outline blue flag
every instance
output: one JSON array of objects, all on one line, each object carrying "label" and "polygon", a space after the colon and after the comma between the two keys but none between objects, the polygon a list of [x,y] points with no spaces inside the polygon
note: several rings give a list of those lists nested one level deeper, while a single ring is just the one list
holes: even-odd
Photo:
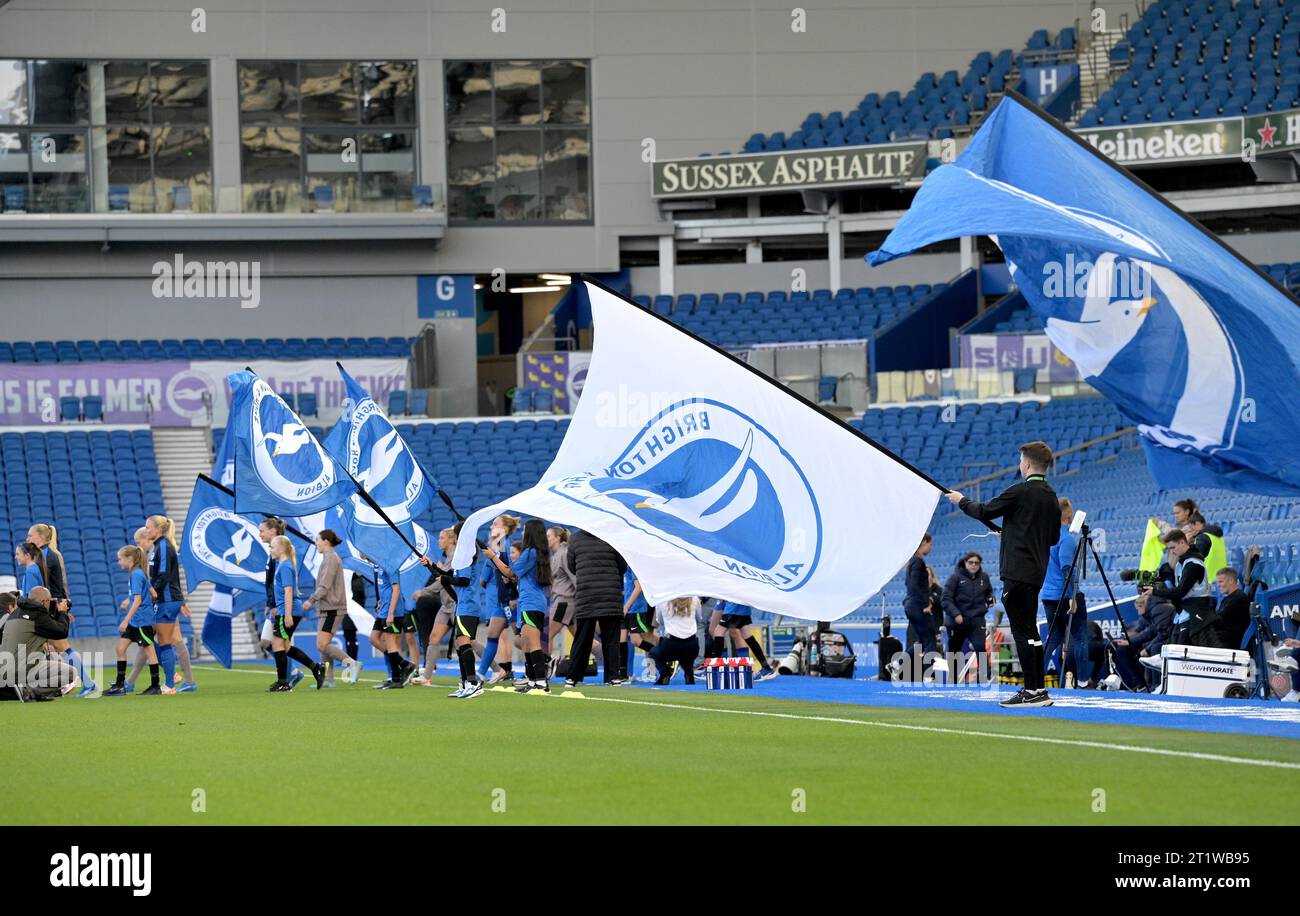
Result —
[{"label": "blue flag", "polygon": [[284,516],[298,516],[318,512],[338,504],[355,491],[355,485],[280,397],[261,379],[249,371],[238,371],[227,376],[231,391],[230,416],[226,436],[234,438],[236,509],[241,512],[259,512]]},{"label": "blue flag", "polygon": [[1003,98],[955,162],[940,167],[927,178],[909,210],[868,262],[876,266],[941,240],[988,234],[1002,249],[1014,279],[1045,327],[1048,336],[1096,389],[1112,400],[1139,429],[1153,476],[1162,488],[1209,486],[1276,495],[1300,496],[1300,414],[1291,402],[1300,385],[1300,303],[1194,221],[1015,94]]},{"label": "blue flag", "polygon": [[[325,511],[308,516],[287,519],[286,521],[313,539],[323,530],[330,529],[340,538],[340,543],[334,548],[344,568],[370,575],[371,565],[359,557],[360,551],[347,537],[351,502],[344,502]],[[320,559],[319,552],[314,544],[304,551],[300,550],[303,562],[309,574],[314,578],[319,567]]]},{"label": "blue flag", "polygon": [[419,554],[413,554],[408,549],[404,559],[395,567],[384,566],[385,570],[400,584],[402,600],[409,604],[410,598],[416,590],[423,588],[428,584],[432,571],[419,562],[419,556],[429,556],[432,549],[436,548],[436,540],[432,538],[426,530],[417,524],[412,523],[412,541]]},{"label": "blue flag", "polygon": [[[231,620],[234,615],[264,603],[264,590],[238,590],[222,584],[214,584],[213,593],[205,615],[202,631],[202,640],[205,647],[226,668],[233,667]],[[213,464],[212,477],[228,488],[234,487],[234,466],[233,437],[225,435],[222,439]]]},{"label": "blue flag", "polygon": [[195,483],[183,533],[180,556],[187,580],[191,587],[200,582],[207,581],[234,589],[264,589],[265,571],[268,560],[267,547],[259,538],[258,524],[234,512],[235,498],[202,476]]},{"label": "blue flag", "polygon": [[[347,534],[354,546],[387,571],[396,572],[411,556],[411,545],[416,545],[417,518],[428,513],[437,499],[438,484],[427,477],[420,463],[381,408],[371,397],[340,365],[339,370],[345,385],[347,409],[326,437],[325,448],[366,490],[383,511],[383,516],[357,493],[351,495]],[[406,539],[393,530],[394,525]]]}]

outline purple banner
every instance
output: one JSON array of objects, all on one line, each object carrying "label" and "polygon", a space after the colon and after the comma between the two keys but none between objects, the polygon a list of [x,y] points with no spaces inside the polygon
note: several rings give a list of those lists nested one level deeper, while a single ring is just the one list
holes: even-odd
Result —
[{"label": "purple banner", "polygon": [[1032,368],[1038,370],[1039,379],[1054,382],[1078,381],[1080,377],[1075,366],[1063,352],[1056,348],[1046,334],[974,334],[961,336],[959,340],[959,364],[960,368],[1012,370]]},{"label": "purple banner", "polygon": [[[202,361],[51,363],[0,363],[0,426],[21,426],[57,423],[60,419],[60,398],[97,396],[103,399],[104,422],[118,424],[149,424],[162,427],[207,425],[210,403],[212,424],[223,426],[229,413],[226,374],[248,365],[278,391],[296,396],[311,392],[318,398],[318,424],[330,425],[342,411],[345,392],[333,360],[323,360],[234,362]],[[406,388],[406,359],[350,359],[345,366],[382,406],[392,391]]]}]

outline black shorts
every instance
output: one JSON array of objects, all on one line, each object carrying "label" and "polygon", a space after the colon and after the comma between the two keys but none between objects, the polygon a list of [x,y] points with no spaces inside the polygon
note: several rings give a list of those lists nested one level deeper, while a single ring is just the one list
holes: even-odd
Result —
[{"label": "black shorts", "polygon": [[653,611],[646,611],[638,613],[629,613],[624,615],[622,627],[630,633],[646,634],[653,631]]},{"label": "black shorts", "polygon": [[154,627],[151,625],[146,625],[142,627],[128,626],[120,637],[142,647],[147,647],[155,644],[155,638]]},{"label": "black shorts", "polygon": [[338,612],[332,611],[326,613],[320,627],[320,632],[332,635],[335,631],[336,622],[341,622],[340,618],[346,617],[346,612]]},{"label": "black shorts", "polygon": [[740,615],[724,614],[720,619],[720,625],[727,629],[739,629],[743,627],[752,625],[752,617],[748,615]]},{"label": "black shorts", "polygon": [[479,617],[475,616],[464,616],[457,614],[453,622],[454,633],[456,637],[464,637],[472,641],[475,637],[480,621]]},{"label": "black shorts", "polygon": [[415,622],[412,615],[405,614],[394,618],[392,624],[388,625],[385,618],[376,618],[376,628],[382,632],[393,634],[403,634],[409,632],[415,632]]},{"label": "black shorts", "polygon": [[571,625],[574,620],[575,605],[573,599],[562,599],[555,602],[552,609],[551,618],[552,622],[567,626]]},{"label": "black shorts", "polygon": [[517,620],[514,633],[519,634],[525,625],[532,626],[540,631],[544,630],[546,626],[547,615],[545,611],[523,611],[517,613]]},{"label": "black shorts", "polygon": [[299,616],[291,618],[293,621],[292,625],[286,625],[285,616],[278,614],[273,619],[272,635],[286,641],[292,637],[297,627],[303,618]]}]

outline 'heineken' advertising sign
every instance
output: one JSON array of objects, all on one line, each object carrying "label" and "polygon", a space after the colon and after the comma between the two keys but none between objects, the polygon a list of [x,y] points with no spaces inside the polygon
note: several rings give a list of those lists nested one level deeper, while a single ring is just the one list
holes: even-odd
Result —
[{"label": "'heineken' advertising sign", "polygon": [[1141,122],[1106,128],[1079,129],[1079,135],[1103,154],[1122,165],[1151,165],[1242,158],[1243,152],[1264,153],[1300,147],[1300,109],[1245,117],[1238,116],[1203,120],[1154,123]]},{"label": "'heineken' advertising sign", "polygon": [[655,161],[652,165],[653,196],[657,198],[708,196],[844,186],[900,184],[918,176],[925,162],[926,141],[848,147],[832,147],[730,156]]}]

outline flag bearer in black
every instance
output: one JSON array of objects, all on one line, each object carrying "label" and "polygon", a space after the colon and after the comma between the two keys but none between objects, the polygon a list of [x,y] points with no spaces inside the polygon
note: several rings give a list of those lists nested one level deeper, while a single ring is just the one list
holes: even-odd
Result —
[{"label": "flag bearer in black", "polygon": [[1052,701],[1043,686],[1043,646],[1037,623],[1039,593],[1045,577],[1050,549],[1060,538],[1060,509],[1056,494],[1047,482],[1046,473],[1053,460],[1052,450],[1045,442],[1036,441],[1020,446],[1019,470],[1024,479],[988,502],[977,503],[957,491],[950,491],[946,497],[967,515],[985,522],[1002,519],[1000,554],[1000,575],[1003,581],[1003,599],[1024,677],[1024,688],[1001,703],[1004,707],[1050,706]]}]

